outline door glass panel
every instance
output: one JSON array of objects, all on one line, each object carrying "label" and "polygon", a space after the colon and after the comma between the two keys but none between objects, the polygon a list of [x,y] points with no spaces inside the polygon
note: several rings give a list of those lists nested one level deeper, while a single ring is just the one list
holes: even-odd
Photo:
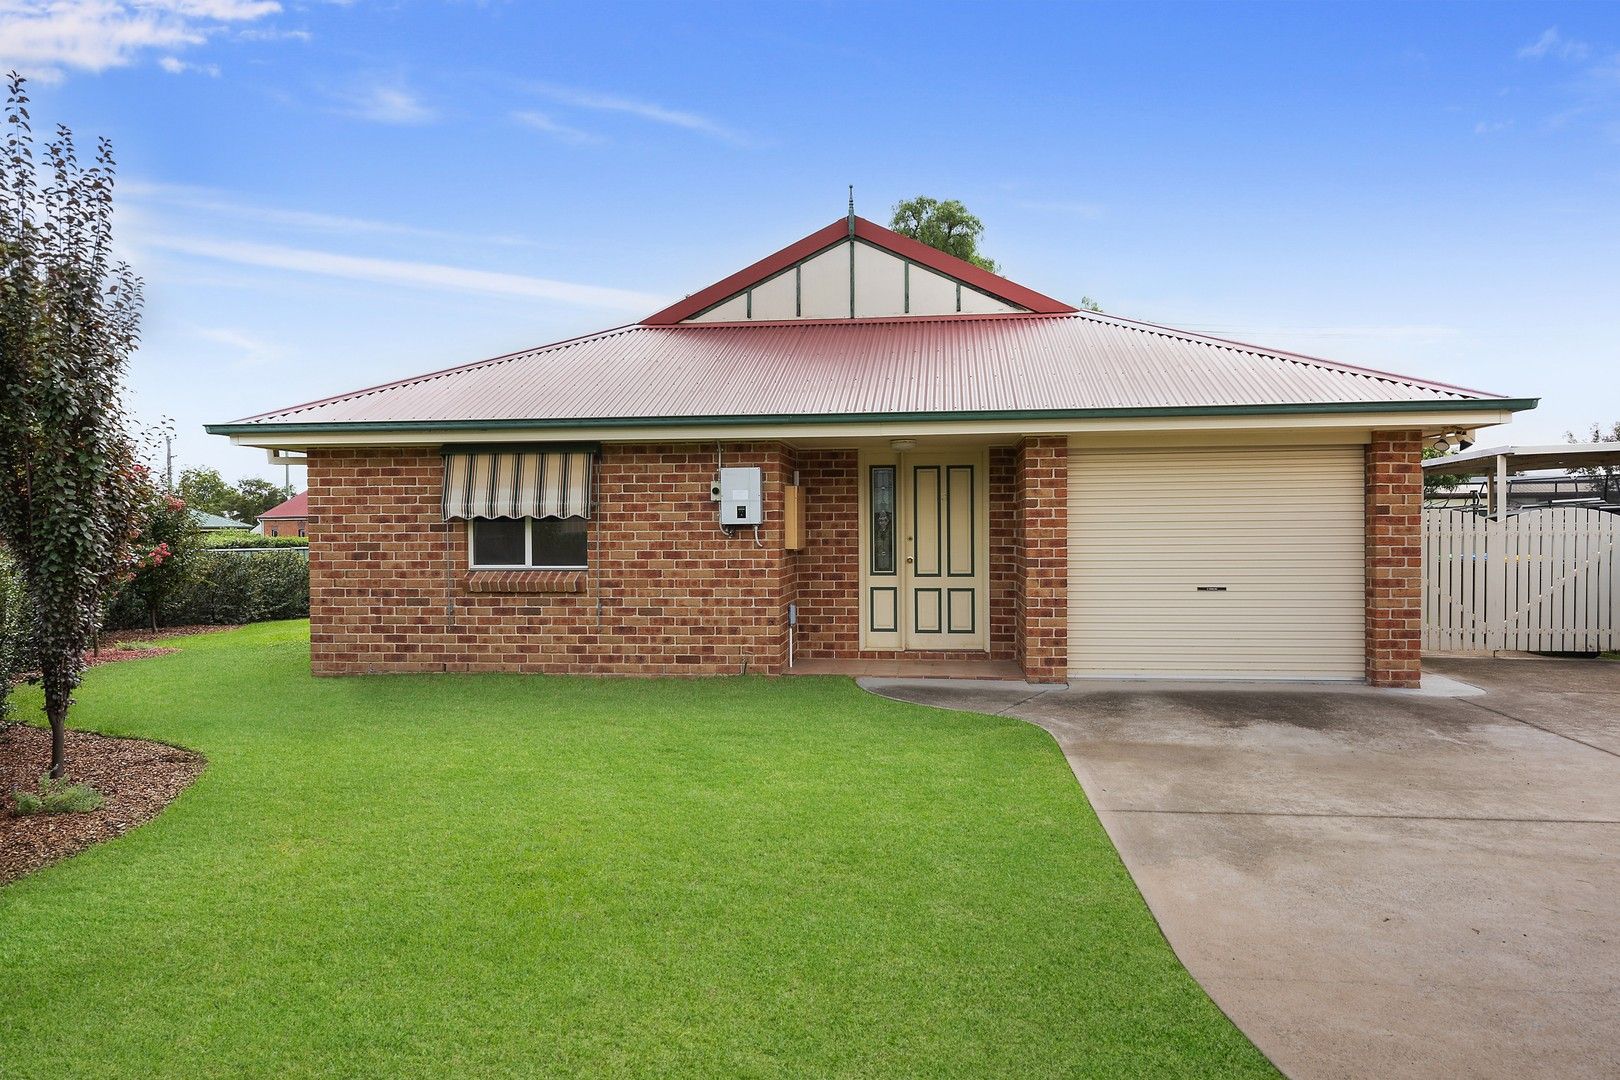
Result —
[{"label": "door glass panel", "polygon": [[870,530],[871,574],[894,574],[896,553],[895,530],[895,466],[875,466],[871,469],[870,492]]}]

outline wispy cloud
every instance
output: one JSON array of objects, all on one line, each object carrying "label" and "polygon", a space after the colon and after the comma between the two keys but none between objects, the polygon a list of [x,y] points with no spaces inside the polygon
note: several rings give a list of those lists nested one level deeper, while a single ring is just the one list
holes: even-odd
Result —
[{"label": "wispy cloud", "polygon": [[176,52],[202,44],[229,25],[256,21],[281,11],[278,0],[0,0],[0,67],[13,68],[45,82],[60,81],[69,69],[95,73],[129,64],[156,51],[171,59]]},{"label": "wispy cloud", "polygon": [[221,75],[221,70],[218,64],[210,63],[190,63],[173,56],[164,56],[159,61],[159,65],[162,70],[170,74],[176,75],[183,74],[189,71],[217,78]]},{"label": "wispy cloud", "polygon": [[1547,29],[1535,40],[1520,48],[1517,54],[1519,58],[1537,60],[1551,57],[1557,59],[1575,61],[1585,59],[1591,52],[1590,46],[1585,42],[1565,37],[1556,26]]},{"label": "wispy cloud", "polygon": [[375,82],[361,86],[343,96],[343,113],[355,118],[380,123],[400,125],[413,125],[431,122],[439,117],[438,111],[422,102],[418,95],[398,80]]},{"label": "wispy cloud", "polygon": [[1483,136],[1503,131],[1513,127],[1515,121],[1510,120],[1488,121],[1481,120],[1475,123],[1473,130],[1475,135]]},{"label": "wispy cloud", "polygon": [[239,367],[256,367],[279,359],[282,352],[279,348],[262,339],[242,331],[230,328],[198,327],[192,329],[193,337],[223,346],[236,352],[235,365]]},{"label": "wispy cloud", "polygon": [[432,290],[544,300],[585,307],[635,311],[653,310],[667,302],[665,297],[628,290],[433,263],[358,256],[324,251],[195,236],[169,234],[144,237],[140,241],[145,247],[236,264],[327,277]]},{"label": "wispy cloud", "polygon": [[529,242],[520,237],[472,233],[314,211],[262,205],[241,200],[211,188],[134,179],[119,182],[119,192],[126,206],[140,207],[154,205],[181,208],[190,215],[209,214],[236,221],[314,232],[348,235],[395,236],[487,245],[526,246]]},{"label": "wispy cloud", "polygon": [[577,144],[598,144],[606,141],[603,136],[558,122],[546,113],[534,110],[520,110],[512,113],[511,118],[516,122],[530,129],[544,133],[566,143]]},{"label": "wispy cloud", "polygon": [[755,141],[745,134],[701,114],[657,103],[610,94],[546,84],[536,84],[529,87],[533,92],[564,105],[576,108],[627,115],[649,122],[684,130],[738,145],[750,145]]}]

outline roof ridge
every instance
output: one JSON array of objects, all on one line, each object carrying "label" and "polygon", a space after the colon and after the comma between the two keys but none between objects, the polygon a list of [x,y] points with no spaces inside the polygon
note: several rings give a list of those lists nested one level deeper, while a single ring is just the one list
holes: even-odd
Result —
[{"label": "roof ridge", "polygon": [[641,324],[633,323],[585,334],[476,361],[470,362],[297,404],[252,415],[232,422],[238,424],[250,423],[266,418],[286,415],[341,401],[355,399],[468,371],[511,361],[542,352],[607,337],[617,333],[641,328]]},{"label": "roof ridge", "polygon": [[1259,355],[1273,356],[1287,362],[1350,374],[1360,375],[1384,381],[1460,393],[1482,398],[1506,398],[1502,394],[1350,364],[1292,350],[1272,348],[1238,340],[1211,335],[1098,311],[1080,310],[1072,314],[1096,321],[1111,322],[1139,332],[1152,333],[1192,342],[1236,349]]}]

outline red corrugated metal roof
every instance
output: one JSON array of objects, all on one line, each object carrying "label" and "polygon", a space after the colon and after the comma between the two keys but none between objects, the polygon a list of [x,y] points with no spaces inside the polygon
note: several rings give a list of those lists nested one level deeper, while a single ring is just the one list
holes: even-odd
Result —
[{"label": "red corrugated metal roof", "polygon": [[[937,271],[1016,306],[1038,313],[1072,313],[1075,308],[941,251],[855,215],[853,235],[912,262]],[[674,325],[731,297],[818,252],[850,238],[849,219],[843,218],[706,288],[642,320],[645,325]]]},{"label": "red corrugated metal roof", "polygon": [[302,519],[308,517],[308,491],[298,494],[258,516],[258,520],[262,521],[266,519]]},{"label": "red corrugated metal roof", "polygon": [[1493,395],[1088,312],[1061,315],[1019,314],[657,326],[638,324],[251,417],[220,429],[290,424],[505,421],[613,421],[692,418],[735,419],[917,414],[1032,413],[1463,401],[1503,399]]}]

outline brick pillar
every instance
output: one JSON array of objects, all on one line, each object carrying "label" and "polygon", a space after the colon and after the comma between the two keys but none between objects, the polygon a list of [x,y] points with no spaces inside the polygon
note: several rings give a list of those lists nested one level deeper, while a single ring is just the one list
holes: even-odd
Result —
[{"label": "brick pillar", "polygon": [[1028,679],[1037,682],[1064,682],[1067,676],[1067,573],[1068,451],[1065,437],[1032,437],[1023,441],[1015,462],[1017,505],[1014,592],[1016,655]]},{"label": "brick pillar", "polygon": [[1418,431],[1376,431],[1366,452],[1365,505],[1366,676],[1373,686],[1417,688],[1421,675],[1421,598],[1422,580],[1421,533],[1422,478],[1421,467],[1422,434]]}]

